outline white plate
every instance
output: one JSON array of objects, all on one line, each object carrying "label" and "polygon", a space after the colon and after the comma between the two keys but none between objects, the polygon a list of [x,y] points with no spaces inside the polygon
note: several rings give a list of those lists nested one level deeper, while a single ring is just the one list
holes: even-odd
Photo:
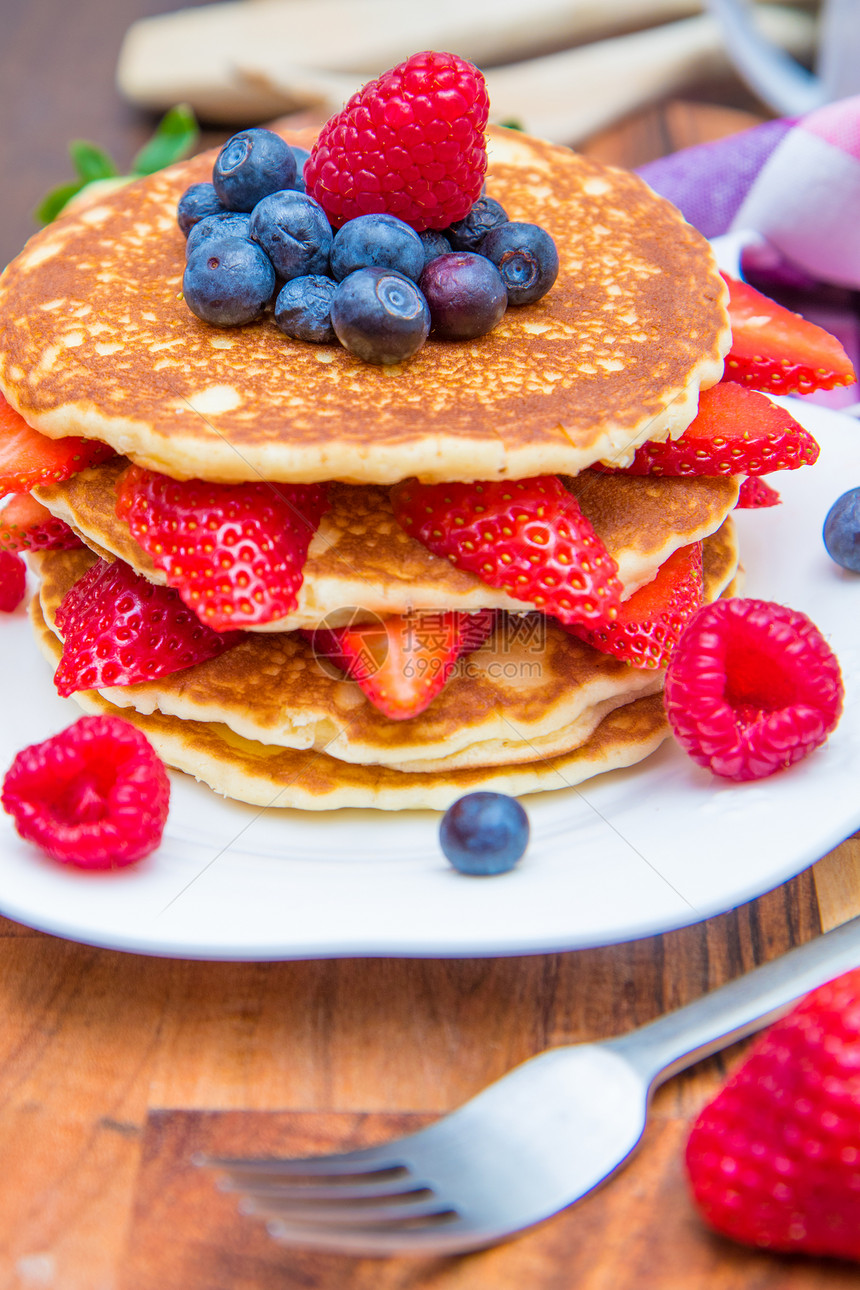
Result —
[{"label": "white plate", "polygon": [[[846,574],[830,561],[820,540],[823,520],[835,497],[860,482],[860,424],[836,413],[796,401],[791,409],[819,439],[822,451],[817,465],[774,477],[785,501],[779,508],[738,513],[747,594],[778,601],[807,612],[836,649],[846,678],[846,704],[842,722],[826,746],[797,766],[759,783],[737,785],[716,780],[669,743],[640,766],[601,777],[580,787],[526,798],[533,838],[518,869],[497,878],[466,878],[450,869],[437,844],[438,814],[347,810],[326,814],[260,810],[225,802],[184,775],[174,774],[171,814],[160,851],[138,866],[111,874],[82,873],[55,865],[19,839],[8,817],[0,816],[0,910],[16,921],[78,941],[144,953],[223,959],[267,959],[364,955],[441,956],[548,952],[621,941],[689,924],[753,898],[804,869],[860,826],[860,576]],[[0,767],[7,767],[18,748],[54,733],[79,715],[74,703],[56,697],[47,666],[32,642],[23,610],[0,624],[2,646]]]}]

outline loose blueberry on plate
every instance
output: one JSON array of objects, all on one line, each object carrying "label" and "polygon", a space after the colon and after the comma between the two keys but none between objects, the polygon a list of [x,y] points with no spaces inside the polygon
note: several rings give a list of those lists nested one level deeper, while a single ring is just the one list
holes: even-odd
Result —
[{"label": "loose blueberry on plate", "polygon": [[415,355],[425,341],[430,330],[430,313],[425,299],[415,283],[401,273],[376,266],[369,266],[357,270],[340,283],[332,301],[331,314],[332,325],[340,343],[351,352],[365,361],[378,364],[393,364]]},{"label": "loose blueberry on plate", "polygon": [[197,183],[190,186],[180,197],[177,208],[177,221],[182,232],[187,236],[191,230],[202,218],[226,210],[211,183]]},{"label": "loose blueberry on plate", "polygon": [[494,328],[502,318],[507,308],[507,291],[498,271],[491,261],[480,255],[468,252],[451,252],[432,261],[422,273],[419,284],[429,306],[434,335],[442,339],[465,340],[482,336]]},{"label": "loose blueberry on plate", "polygon": [[529,839],[529,822],[525,811],[517,800],[504,794],[484,791],[472,793],[461,798],[447,810],[440,824],[440,845],[449,862],[461,872],[473,875],[488,876],[510,871],[524,853]]},{"label": "loose blueberry on plate", "polygon": [[358,269],[369,266],[394,269],[417,282],[425,263],[424,245],[419,235],[408,225],[396,217],[385,214],[369,214],[356,217],[343,225],[334,236],[331,252],[331,273],[339,282]]},{"label": "loose blueberry on plate", "polygon": [[285,284],[276,299],[274,314],[276,324],[285,334],[295,339],[319,343],[336,342],[337,338],[331,323],[331,302],[339,286],[334,280],[324,275],[309,275],[294,278]]},{"label": "loose blueberry on plate", "polygon": [[262,199],[255,207],[250,218],[250,238],[259,244],[269,257],[278,275],[285,281],[301,276],[323,274],[328,271],[333,234],[328,220],[321,206],[311,197],[293,190],[275,192]]},{"label": "loose blueberry on plate", "polygon": [[549,291],[556,279],[559,267],[558,253],[552,237],[543,229],[536,225],[522,222],[508,222],[490,231],[480,244],[480,253],[490,259],[497,267],[507,290],[509,304],[519,306],[535,302]]},{"label": "loose blueberry on plate", "polygon": [[827,552],[836,563],[850,571],[860,573],[860,485],[846,492],[834,503],[826,517],[823,530],[823,539]]},{"label": "loose blueberry on plate", "polygon": [[250,128],[240,132],[230,138],[220,152],[213,167],[213,186],[224,206],[230,210],[251,212],[261,199],[273,192],[293,188],[296,178],[296,161],[290,146],[274,132],[261,128]]},{"label": "loose blueberry on plate", "polygon": [[265,253],[254,243],[233,236],[204,242],[188,260],[183,279],[183,293],[188,307],[203,321],[220,326],[241,325],[252,321],[259,316],[274,293],[276,282],[275,271]]},{"label": "loose blueberry on plate", "polygon": [[468,215],[464,219],[453,223],[447,231],[447,235],[453,250],[468,251],[478,251],[482,241],[491,230],[508,222],[508,215],[499,202],[483,195],[476,201]]},{"label": "loose blueberry on plate", "polygon": [[222,211],[202,217],[189,231],[186,243],[186,260],[205,241],[212,238],[229,236],[248,239],[250,232],[250,214],[241,212]]}]

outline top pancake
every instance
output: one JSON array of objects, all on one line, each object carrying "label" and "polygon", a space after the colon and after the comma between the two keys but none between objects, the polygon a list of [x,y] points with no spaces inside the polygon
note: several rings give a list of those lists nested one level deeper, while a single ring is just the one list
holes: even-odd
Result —
[{"label": "top pancake", "polygon": [[188,184],[210,178],[214,151],[141,180],[84,210],[61,218],[33,238],[0,279],[0,388],[30,423],[54,438],[74,434],[102,439],[144,466],[181,478],[200,477],[226,482],[254,479],[305,482],[328,480],[388,484],[414,475],[429,480],[516,478],[545,473],[577,473],[596,460],[626,461],[637,442],[680,434],[695,414],[699,389],[718,381],[730,339],[722,284],[707,244],[676,210],[636,177],[519,133],[493,128],[486,192],[503,203],[510,218],[540,223],[555,237],[561,260],[560,276],[549,294],[534,305],[510,309],[494,332],[473,342],[429,342],[407,363],[384,368],[366,364],[338,346],[291,342],[268,318],[242,328],[222,329],[201,323],[180,296],[185,244],[175,219],[176,202]]}]

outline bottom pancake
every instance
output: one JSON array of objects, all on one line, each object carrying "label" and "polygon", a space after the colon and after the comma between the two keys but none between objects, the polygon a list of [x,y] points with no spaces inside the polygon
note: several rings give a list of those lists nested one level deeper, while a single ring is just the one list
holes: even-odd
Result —
[{"label": "bottom pancake", "polygon": [[[187,773],[224,796],[258,806],[324,810],[358,807],[392,810],[429,808],[442,811],[465,793],[486,789],[516,795],[571,787],[601,773],[634,765],[656,749],[668,734],[661,695],[652,695],[620,706],[603,719],[583,745],[569,753],[506,766],[417,773],[399,771],[378,765],[362,766],[332,758],[323,751],[286,749],[244,739],[222,723],[186,720],[156,712],[146,715],[112,706],[96,691],[77,692],[75,701],[87,712],[120,716],[141,730],[167,764]],[[31,603],[31,616],[38,644],[54,667],[59,662],[63,646],[46,624],[37,596]]]}]

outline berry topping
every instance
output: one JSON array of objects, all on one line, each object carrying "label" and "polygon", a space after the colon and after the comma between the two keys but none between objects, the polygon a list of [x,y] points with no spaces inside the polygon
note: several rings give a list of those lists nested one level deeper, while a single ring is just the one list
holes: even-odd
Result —
[{"label": "berry topping", "polygon": [[116,455],[115,450],[96,440],[73,437],[51,439],[29,426],[22,416],[10,406],[0,393],[0,494],[26,492],[39,485],[60,482],[86,467],[99,464]]},{"label": "berry topping", "polygon": [[639,589],[619,606],[615,618],[597,626],[569,625],[567,631],[597,648],[639,668],[657,668],[666,666],[688,623],[703,602],[702,547],[700,541],[676,550],[660,567],[654,580]]},{"label": "berry topping", "polygon": [[26,589],[26,566],[20,556],[12,551],[0,550],[0,612],[9,613],[13,612],[24,598]]},{"label": "berry topping", "polygon": [[224,211],[226,209],[211,183],[197,183],[190,186],[180,197],[177,207],[177,221],[182,232],[188,237],[190,230],[205,218]]},{"label": "berry topping", "polygon": [[331,306],[338,284],[331,278],[324,275],[311,275],[294,278],[285,284],[278,295],[275,303],[274,314],[276,324],[285,334],[299,340],[318,343],[333,342],[337,340],[331,321]]},{"label": "berry topping", "polygon": [[823,538],[827,552],[836,563],[850,571],[860,573],[860,485],[844,493],[834,504],[829,511],[824,523]]},{"label": "berry topping", "polygon": [[258,318],[275,291],[276,277],[271,261],[259,246],[247,240],[229,236],[210,239],[201,243],[188,259],[183,278],[183,292],[186,303],[195,315],[207,323],[224,327],[247,324]]},{"label": "berry topping", "polygon": [[666,713],[677,740],[694,761],[719,775],[741,781],[762,778],[797,761],[822,744],[838,722],[844,698],[839,662],[819,631],[806,615],[783,606],[754,599],[725,599],[701,608],[688,626],[669,663],[664,690]]},{"label": "berry topping", "polygon": [[369,214],[351,219],[340,228],[334,238],[331,251],[331,274],[339,282],[357,269],[370,266],[393,269],[417,282],[425,263],[424,244],[418,234],[405,222],[393,216],[384,214]]},{"label": "berry topping", "polygon": [[99,559],[72,587],[57,609],[56,624],[63,637],[63,654],[54,677],[54,685],[63,698],[77,691],[152,680],[215,657],[242,639],[240,631],[221,635],[204,624],[183,603],[175,589],[151,583],[119,559],[111,563]]},{"label": "berry topping", "polygon": [[290,146],[278,134],[263,128],[250,128],[235,134],[223,146],[213,167],[212,184],[224,207],[231,210],[250,212],[265,197],[272,193],[294,187],[296,178],[296,158]]},{"label": "berry topping", "polygon": [[686,1148],[686,1166],[695,1202],[706,1221],[717,1231],[744,1244],[775,1251],[860,1260],[860,1189],[857,1170],[860,1157],[860,970],[853,970],[814,991],[756,1041],[740,1066],[714,1100],[702,1110],[693,1127]]},{"label": "berry topping", "polygon": [[473,614],[454,612],[430,612],[393,616],[371,623],[305,633],[312,643],[316,655],[337,665],[358,685],[369,700],[391,720],[407,720],[425,710],[444,687],[460,657],[478,648],[491,632],[495,616],[484,611]]},{"label": "berry topping", "polygon": [[781,498],[777,490],[760,477],[751,476],[743,480],[740,487],[738,500],[735,509],[752,509],[767,508],[781,504]]},{"label": "berry topping", "polygon": [[474,792],[461,798],[446,811],[441,821],[439,835],[442,850],[452,865],[462,873],[477,876],[495,875],[511,870],[524,853],[529,840],[529,822],[525,811],[516,799],[501,793]]},{"label": "berry topping", "polygon": [[548,292],[556,280],[559,269],[559,257],[553,238],[542,228],[531,223],[507,222],[492,229],[480,243],[479,251],[496,265],[506,288],[510,306],[520,306],[536,302]]},{"label": "berry topping", "polygon": [[170,787],[165,767],[143,734],[123,719],[104,716],[85,716],[61,733],[19,752],[5,778],[2,791],[2,807],[13,817],[19,834],[58,861],[87,869],[110,869],[132,864],[152,852],[160,843],[168,812]]},{"label": "berry topping", "polygon": [[227,237],[237,237],[247,241],[250,237],[251,216],[247,213],[241,212],[222,211],[221,213],[205,216],[190,230],[186,242],[186,260],[190,257],[205,240]]},{"label": "berry topping", "polygon": [[463,219],[452,224],[446,233],[453,249],[459,251],[478,252],[483,239],[493,229],[508,222],[508,215],[499,202],[483,195],[475,203],[471,210]]},{"label": "berry topping", "polygon": [[839,341],[819,326],[786,309],[745,283],[737,281],[723,274],[730,291],[729,312],[732,329],[732,347],[726,359],[724,379],[780,395],[799,394],[851,384],[856,378],[851,362]]},{"label": "berry topping", "polygon": [[450,253],[452,249],[449,239],[442,233],[437,230],[430,229],[422,231],[419,235],[424,248],[424,267],[440,255]]},{"label": "berry topping", "polygon": [[385,365],[397,363],[413,356],[425,342],[430,330],[430,314],[425,298],[413,281],[397,271],[376,267],[366,267],[355,271],[340,283],[331,303],[331,323],[340,343],[353,354],[367,362]]},{"label": "berry topping", "polygon": [[700,392],[698,414],[679,439],[662,443],[646,443],[637,449],[632,463],[625,468],[628,474],[673,476],[746,474],[755,476],[815,463],[819,454],[819,446],[813,436],[783,408],[773,403],[764,395],[732,383],[724,383]]},{"label": "berry topping", "polygon": [[617,576],[617,565],[572,496],[555,475],[510,482],[485,482],[424,485],[412,480],[396,485],[390,493],[395,516],[405,531],[428,547],[432,552],[473,573],[490,586],[499,587],[518,600],[529,602],[564,623],[606,621],[617,612],[622,588]]},{"label": "berry topping", "polygon": [[486,167],[485,129],[490,105],[483,76],[472,64],[451,53],[426,52],[417,54],[363,87],[323,128],[304,171],[307,190],[322,204],[334,227],[362,214],[387,212],[403,220],[419,232],[428,228],[443,229],[466,216],[480,195]]},{"label": "berry topping", "polygon": [[489,260],[478,254],[466,252],[451,252],[430,262],[421,275],[419,284],[430,308],[431,324],[434,335],[440,339],[465,340],[482,336],[494,328],[504,315],[507,305],[507,292],[497,269]]},{"label": "berry topping", "polygon": [[0,549],[11,551],[65,549],[82,546],[82,542],[65,522],[51,514],[49,510],[29,494],[23,493],[12,497],[0,513]]},{"label": "berry topping", "polygon": [[131,465],[117,484],[117,514],[129,524],[132,534],[192,610],[215,631],[268,623],[289,614],[295,607],[308,547],[328,503],[323,486],[256,483],[229,485],[196,480],[180,481]]},{"label": "berry topping", "polygon": [[262,247],[280,278],[286,280],[305,275],[327,273],[332,242],[332,228],[319,204],[305,194],[293,191],[285,191],[272,194],[262,199],[254,209],[250,218],[250,237]]}]

